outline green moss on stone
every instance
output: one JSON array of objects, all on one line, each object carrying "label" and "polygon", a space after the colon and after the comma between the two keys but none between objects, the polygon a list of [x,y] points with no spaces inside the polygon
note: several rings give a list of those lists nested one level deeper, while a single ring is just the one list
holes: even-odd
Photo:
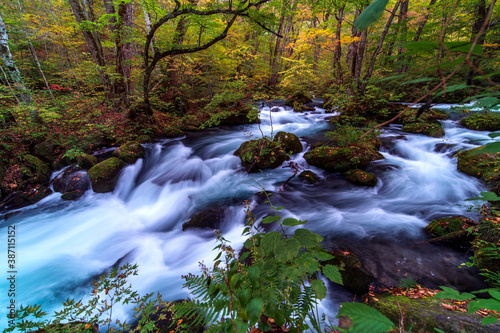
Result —
[{"label": "green moss on stone", "polygon": [[460,332],[464,331],[468,333],[500,332],[500,323],[485,325],[481,325],[482,317],[475,313],[465,313],[458,311],[451,311],[441,306],[443,300],[430,297],[428,298],[411,299],[404,296],[394,296],[390,294],[375,295],[378,301],[372,301],[371,305],[377,309],[388,318],[395,323],[403,322],[404,329],[408,331],[411,327],[411,332],[435,332],[435,328],[439,329],[445,332]]},{"label": "green moss on stone", "polygon": [[275,168],[281,165],[284,161],[289,159],[289,155],[285,151],[282,144],[277,141],[272,141],[266,138],[247,141],[241,144],[239,148],[235,151],[234,155],[239,156],[244,167],[249,171],[256,171],[268,168]]},{"label": "green moss on stone", "polygon": [[488,131],[495,131],[500,130],[500,113],[489,112],[487,113],[475,113],[461,120],[460,124],[469,129],[475,130]]},{"label": "green moss on stone", "polygon": [[137,142],[130,142],[125,144],[124,144],[119,147],[113,152],[113,156],[117,157],[129,164],[133,164],[140,158],[144,157],[145,152],[143,147]]},{"label": "green moss on stone", "polygon": [[478,178],[482,180],[487,182],[494,181],[500,176],[500,163],[499,159],[500,157],[500,153],[492,154],[480,153],[482,154],[472,154],[476,151],[484,147],[484,146],[476,148],[462,152],[457,155],[458,158],[457,167],[458,170],[467,174]]},{"label": "green moss on stone", "polygon": [[417,121],[419,122],[407,123],[403,126],[402,130],[409,133],[417,134],[421,134],[437,138],[444,136],[445,133],[444,130],[439,122],[423,122]]},{"label": "green moss on stone", "polygon": [[354,169],[346,172],[344,175],[349,182],[356,185],[369,186],[376,186],[376,185],[378,181],[375,175],[372,174],[358,169]]},{"label": "green moss on stone", "polygon": [[86,154],[82,154],[77,156],[77,162],[80,168],[88,170],[96,164],[97,164],[97,158],[94,156]]},{"label": "green moss on stone", "polygon": [[25,163],[33,172],[33,176],[32,183],[44,184],[50,182],[51,170],[50,166],[42,161],[38,158],[32,155],[26,155],[24,159]]},{"label": "green moss on stone", "polygon": [[290,152],[293,154],[299,153],[303,150],[302,145],[299,138],[294,134],[281,131],[275,134],[274,141],[280,142],[285,150],[285,151]]},{"label": "green moss on stone", "polygon": [[314,184],[317,183],[318,179],[318,176],[313,172],[309,170],[307,170],[302,172],[297,176],[300,178],[310,183],[310,184]]},{"label": "green moss on stone", "polygon": [[354,253],[343,251],[336,251],[331,253],[329,253],[335,257],[324,264],[331,264],[340,268],[340,272],[341,274],[343,287],[356,295],[361,296],[368,293],[370,284],[374,281],[373,276],[363,268],[359,259]]},{"label": "green moss on stone", "polygon": [[111,158],[97,164],[90,169],[87,172],[94,192],[101,193],[112,192],[116,185],[120,172],[126,165],[123,161],[115,157]]},{"label": "green moss on stone", "polygon": [[352,169],[365,166],[372,161],[384,157],[373,148],[370,148],[362,146],[338,147],[321,146],[311,150],[304,155],[304,157],[308,163],[331,172],[343,172]]}]

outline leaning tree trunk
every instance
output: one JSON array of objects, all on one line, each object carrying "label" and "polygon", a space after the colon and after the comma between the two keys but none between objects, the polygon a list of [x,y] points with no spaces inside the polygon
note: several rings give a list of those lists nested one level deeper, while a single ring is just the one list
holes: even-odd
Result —
[{"label": "leaning tree trunk", "polygon": [[[478,0],[475,6],[475,18],[474,23],[472,27],[471,42],[475,39],[477,34],[478,34],[486,19],[487,9],[485,0]],[[476,70],[479,66],[481,58],[478,56],[473,56],[471,59],[472,63],[469,71],[467,80],[468,84],[471,84]],[[485,38],[485,33],[483,33],[478,40],[477,44],[483,46]]]},{"label": "leaning tree trunk", "polygon": [[[8,36],[5,24],[1,15],[0,16],[0,54],[5,64],[6,70],[11,80],[12,84],[19,94],[21,101],[28,105],[32,105],[33,101],[30,94],[22,81],[20,72],[15,63],[8,44]],[[34,122],[42,122],[38,114],[38,109],[34,107],[30,108],[31,112],[31,117]]]},{"label": "leaning tree trunk", "polygon": [[[400,39],[401,43],[405,43],[406,42],[408,26],[408,21],[407,17],[409,4],[409,0],[404,0],[406,1],[401,2],[400,9],[400,15],[398,19],[398,27],[401,34]],[[405,63],[401,64],[404,60],[404,57],[402,56],[404,49],[402,45],[398,46],[398,57],[396,63],[399,64],[397,71],[398,73],[402,73],[404,68]]]}]

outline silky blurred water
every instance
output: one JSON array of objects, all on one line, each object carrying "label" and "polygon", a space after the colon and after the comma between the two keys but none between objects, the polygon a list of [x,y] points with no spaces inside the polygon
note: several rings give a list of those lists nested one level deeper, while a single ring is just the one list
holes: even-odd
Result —
[{"label": "silky blurred water", "polygon": [[[331,174],[307,164],[301,152],[291,158],[300,168],[314,170],[323,180],[316,185],[307,184],[296,177],[280,192],[283,182],[293,174],[286,166],[249,175],[241,166],[239,158],[231,154],[246,140],[283,131],[291,132],[301,137],[312,137],[330,128],[326,118],[333,116],[318,108],[315,112],[297,113],[290,109],[278,108],[279,112],[270,112],[269,107],[262,107],[259,124],[216,129],[145,145],[146,157],[123,170],[117,187],[113,193],[99,194],[90,191],[75,202],[61,201],[59,193],[54,193],[35,205],[21,209],[7,220],[0,220],[0,231],[6,241],[8,225],[15,225],[17,262],[16,305],[41,304],[50,311],[58,308],[64,299],[87,297],[91,289],[90,282],[115,264],[134,263],[139,264],[139,276],[131,278],[132,285],[141,293],[160,291],[168,301],[186,297],[187,292],[181,288],[183,274],[199,272],[198,262],[210,263],[217,254],[211,250],[216,246],[212,231],[191,229],[183,232],[181,226],[194,214],[211,205],[222,204],[227,206],[221,232],[237,249],[243,242],[242,233],[245,216],[243,200],[254,200],[255,213],[259,219],[267,213],[265,206],[256,202],[254,194],[264,189],[274,193],[271,200],[285,206],[282,214],[308,221],[306,227],[324,236],[370,239],[380,235],[392,238],[423,238],[422,229],[433,218],[452,215],[467,214],[466,199],[476,195],[484,188],[478,181],[457,171],[452,152],[489,142],[488,132],[476,132],[457,127],[456,121],[442,121],[447,135],[439,139],[403,133],[400,126],[389,126],[380,134],[392,143],[383,151],[384,159],[373,163],[369,168],[380,180],[375,188],[368,188],[347,184],[339,174]],[[0,304],[8,304],[8,282],[4,277],[0,283]],[[338,300],[333,296],[321,306],[331,315],[335,315]],[[125,318],[130,315],[129,309],[113,309],[115,318]],[[0,327],[7,327],[7,307],[2,305]],[[0,250],[0,258],[7,258],[7,249],[4,245]],[[310,148],[303,140],[304,149]]]}]

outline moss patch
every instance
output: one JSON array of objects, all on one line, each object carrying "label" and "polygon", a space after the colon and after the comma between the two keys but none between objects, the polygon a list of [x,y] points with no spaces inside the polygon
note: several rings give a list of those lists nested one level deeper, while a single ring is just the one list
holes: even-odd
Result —
[{"label": "moss patch", "polygon": [[50,180],[51,173],[51,169],[49,165],[45,163],[38,158],[32,155],[26,155],[24,159],[27,167],[33,172],[33,183],[43,184],[48,183]]},{"label": "moss patch", "polygon": [[87,154],[82,154],[78,156],[77,157],[77,162],[80,167],[87,170],[94,166],[96,163],[97,165],[97,159],[95,156]]},{"label": "moss patch", "polygon": [[303,150],[302,145],[299,138],[294,134],[281,131],[275,134],[274,141],[280,142],[286,151],[291,153],[294,154],[301,152]]},{"label": "moss patch", "polygon": [[115,157],[113,157],[102,162],[97,164],[88,170],[88,175],[91,182],[92,188],[94,192],[101,193],[112,192],[116,185],[120,172],[126,165],[123,161]]},{"label": "moss patch", "polygon": [[462,119],[460,122],[461,125],[469,129],[475,130],[488,131],[495,131],[500,130],[500,113],[488,112],[490,113],[476,113]]},{"label": "moss patch", "polygon": [[337,251],[330,253],[334,258],[325,263],[340,267],[342,271],[340,271],[344,288],[356,295],[361,296],[368,293],[370,284],[374,281],[374,277],[363,268],[359,259],[354,253],[345,251]]},{"label": "moss patch", "polygon": [[313,172],[309,170],[307,170],[302,172],[297,176],[300,178],[310,183],[310,184],[314,184],[318,182],[318,176]]},{"label": "moss patch", "polygon": [[458,159],[457,168],[458,170],[467,174],[478,178],[484,181],[489,182],[495,181],[499,178],[500,174],[500,164],[499,160],[500,156],[500,153],[492,154],[483,153],[479,154],[472,154],[476,151],[484,147],[484,146],[476,148],[462,152],[457,155]]},{"label": "moss patch", "polygon": [[444,130],[439,122],[415,122],[411,123],[407,123],[403,126],[402,130],[409,133],[417,134],[421,134],[437,138],[444,136],[445,133]]},{"label": "moss patch", "polygon": [[256,171],[268,168],[275,168],[281,165],[284,161],[289,159],[289,155],[285,151],[281,143],[277,141],[272,141],[266,138],[256,140],[252,140],[242,143],[240,147],[235,151],[234,155],[239,156],[244,167],[249,171]]},{"label": "moss patch", "polygon": [[474,239],[474,235],[470,235],[464,230],[476,224],[475,222],[465,217],[455,216],[456,217],[433,219],[425,229],[433,238],[438,238],[454,247],[463,248],[469,248]]},{"label": "moss patch", "polygon": [[376,186],[376,185],[378,181],[375,175],[372,174],[358,169],[355,169],[347,171],[344,175],[345,177],[350,183],[357,185],[368,186]]},{"label": "moss patch", "polygon": [[113,156],[119,158],[128,164],[132,164],[136,162],[140,158],[144,157],[145,152],[143,147],[137,142],[131,142],[124,144],[119,147],[113,152]]},{"label": "moss patch", "polygon": [[448,332],[461,332],[464,330],[468,333],[497,332],[500,330],[500,323],[485,325],[481,325],[482,317],[474,313],[466,313],[448,310],[440,305],[445,301],[435,298],[413,299],[403,296],[394,296],[390,294],[376,295],[378,301],[374,301],[370,304],[395,323],[400,323],[403,317],[403,324],[405,331],[411,328],[411,332],[435,332],[435,328]]},{"label": "moss patch", "polygon": [[372,161],[384,157],[373,148],[362,146],[336,147],[321,146],[311,150],[304,155],[304,157],[308,163],[331,172],[343,172],[352,169],[365,166]]}]

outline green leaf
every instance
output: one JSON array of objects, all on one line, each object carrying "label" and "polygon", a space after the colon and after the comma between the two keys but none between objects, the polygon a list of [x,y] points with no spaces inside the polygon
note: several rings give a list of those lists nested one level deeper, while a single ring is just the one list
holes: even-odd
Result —
[{"label": "green leaf", "polygon": [[497,137],[500,136],[500,132],[493,132],[495,133],[491,133],[487,134],[490,136],[488,137],[495,138]]},{"label": "green leaf", "polygon": [[480,192],[480,196],[478,197],[467,199],[465,200],[468,201],[476,200],[489,201],[500,201],[500,198],[496,193],[492,192]]},{"label": "green leaf", "polygon": [[261,223],[263,224],[267,224],[272,223],[276,221],[278,221],[282,218],[279,216],[273,215],[275,216],[268,216],[262,219]]},{"label": "green leaf", "polygon": [[333,256],[329,254],[325,251],[326,252],[314,252],[312,253],[315,258],[320,261],[327,261],[333,258]]},{"label": "green leaf", "polygon": [[363,303],[341,303],[341,306],[339,310],[338,317],[343,316],[347,316],[352,320],[352,324],[349,329],[350,332],[359,332],[382,333],[394,328],[394,324],[377,310]]},{"label": "green leaf", "polygon": [[294,239],[298,240],[301,246],[306,248],[311,247],[318,246],[322,240],[323,238],[319,235],[310,231],[310,230],[301,228],[303,229],[297,229],[295,232]]},{"label": "green leaf", "polygon": [[439,333],[447,333],[437,328],[434,328],[435,331]]},{"label": "green leaf", "polygon": [[325,298],[327,294],[327,290],[325,285],[323,281],[321,280],[312,280],[311,282],[311,286],[313,289],[318,299],[323,299]]},{"label": "green leaf", "polygon": [[[457,84],[448,86],[446,90],[446,93],[448,93],[459,90],[465,89],[471,87],[465,83],[460,83],[462,84]],[[442,90],[436,94],[436,96],[440,96],[444,94],[444,90]]]},{"label": "green leaf", "polygon": [[307,223],[304,221],[298,220],[294,218],[287,218],[283,220],[282,224],[286,226],[292,226],[301,225]]},{"label": "green leaf", "polygon": [[478,311],[482,308],[495,311],[500,311],[500,301],[492,298],[493,299],[479,299],[476,301],[471,301],[468,306],[468,311],[469,313]]},{"label": "green leaf", "polygon": [[254,323],[258,321],[263,311],[263,306],[264,302],[263,302],[262,298],[258,297],[253,299],[247,304],[246,309],[248,315],[250,320]]},{"label": "green leaf", "polygon": [[496,323],[498,319],[495,317],[484,317],[482,321],[482,325],[493,324],[491,323]]},{"label": "green leaf", "polygon": [[343,284],[342,278],[340,272],[338,268],[330,264],[327,265],[322,268],[322,273],[330,280],[335,283],[339,284]]},{"label": "green leaf", "polygon": [[376,21],[381,17],[388,2],[388,0],[375,0],[361,13],[354,23],[355,27],[359,30],[363,30]]},{"label": "green leaf", "polygon": [[488,293],[494,298],[498,300],[500,300],[500,290],[496,289],[488,289]]},{"label": "green leaf", "polygon": [[473,107],[483,107],[490,108],[499,104],[500,100],[499,98],[491,96],[487,97],[485,97],[478,100],[478,103]]},{"label": "green leaf", "polygon": [[400,84],[403,85],[418,83],[432,81],[436,79],[434,78],[419,78],[421,79],[417,79],[409,81],[407,81]]},{"label": "green leaf", "polygon": [[461,301],[475,298],[475,295],[469,293],[465,293],[461,294],[456,290],[452,288],[444,286],[440,286],[440,288],[444,291],[442,291],[438,293],[434,296],[435,298],[444,299],[452,299]]},{"label": "green leaf", "polygon": [[283,239],[280,243],[280,249],[275,252],[275,256],[277,260],[283,262],[287,262],[291,261],[296,258],[299,252],[300,248],[300,244],[297,240],[293,239]]},{"label": "green leaf", "polygon": [[319,266],[319,264],[317,260],[313,257],[311,253],[307,253],[302,254],[295,262],[297,264],[301,267],[305,269],[309,274],[313,274],[314,273],[318,270]]},{"label": "green leaf", "polygon": [[259,285],[260,279],[261,269],[257,266],[252,266],[248,268],[248,278],[253,287],[255,288]]},{"label": "green leaf", "polygon": [[263,237],[261,241],[261,247],[264,252],[264,253],[269,254],[274,252],[278,245],[281,239],[281,235],[278,231],[274,231],[272,232],[266,233]]},{"label": "green leaf", "polygon": [[474,151],[470,153],[471,156],[483,153],[492,154],[494,154],[500,152],[500,142],[493,142],[484,146],[480,149]]},{"label": "green leaf", "polygon": [[237,294],[238,298],[241,304],[247,304],[251,296],[251,290],[247,288],[240,290]]},{"label": "green leaf", "polygon": [[[443,45],[447,47],[450,51],[466,53],[468,53],[472,45],[472,43],[468,42],[444,42]],[[479,55],[482,53],[482,49],[481,45],[475,45],[472,55]]]},{"label": "green leaf", "polygon": [[397,75],[388,77],[386,77],[377,81],[377,83],[380,82],[391,80],[398,79],[402,78],[406,76],[406,74],[401,74]]}]

